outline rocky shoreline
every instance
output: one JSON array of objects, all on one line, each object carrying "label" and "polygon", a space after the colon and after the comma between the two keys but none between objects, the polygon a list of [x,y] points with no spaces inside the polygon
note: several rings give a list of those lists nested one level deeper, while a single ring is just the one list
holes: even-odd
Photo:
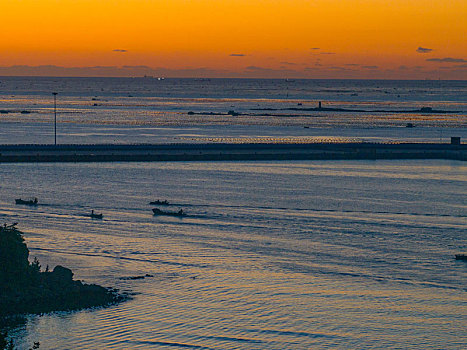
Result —
[{"label": "rocky shoreline", "polygon": [[69,269],[59,265],[51,271],[42,271],[39,261],[35,259],[32,263],[28,262],[29,252],[21,231],[17,229],[16,224],[10,225],[3,224],[0,228],[0,325],[7,325],[9,320],[25,314],[38,314],[56,311],[70,311],[96,307],[102,307],[121,302],[129,298],[127,294],[121,294],[116,289],[105,288],[95,284],[86,284],[73,279],[73,272]]}]

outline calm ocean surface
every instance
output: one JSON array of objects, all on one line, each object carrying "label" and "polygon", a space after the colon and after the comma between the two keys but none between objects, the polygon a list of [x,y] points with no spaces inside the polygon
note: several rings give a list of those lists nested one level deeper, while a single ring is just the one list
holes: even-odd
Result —
[{"label": "calm ocean surface", "polygon": [[[251,349],[371,348],[464,349],[466,344],[467,300],[467,264],[453,259],[455,253],[467,250],[466,223],[467,166],[461,161],[362,161],[171,163],[12,164],[1,165],[0,220],[20,223],[33,256],[38,256],[43,266],[61,264],[73,269],[76,278],[135,292],[133,300],[106,309],[28,317],[28,323],[13,332],[24,350],[35,341],[40,341],[44,349],[146,349],[150,348]],[[183,208],[190,216],[183,218],[153,217],[148,201],[167,198],[174,206],[169,209]],[[14,198],[35,194],[42,204],[36,208],[15,206]],[[105,215],[102,221],[84,217],[92,208]],[[125,280],[120,278],[147,274],[155,276],[142,280]]]},{"label": "calm ocean surface", "polygon": [[[467,252],[467,165],[460,161],[426,160],[361,161],[98,163],[0,164],[0,222],[18,222],[32,254],[45,266],[65,265],[73,270],[76,278],[133,293],[133,299],[110,308],[28,317],[26,323],[8,331],[22,350],[39,340],[43,349],[463,349],[467,348],[467,263],[453,259],[456,253]],[[0,109],[9,112],[0,114],[0,143],[53,143],[53,107],[50,91],[59,90],[59,143],[211,142],[238,142],[395,141],[448,141],[449,136],[467,137],[466,103],[466,82],[312,81],[137,79],[0,78]],[[318,101],[340,108],[368,109],[363,113],[258,111],[254,108],[315,107]],[[174,203],[166,210],[185,210],[187,218],[153,217],[149,202],[158,199]],[[424,106],[459,112],[451,114],[376,113],[371,110],[413,110]],[[14,198],[38,196],[40,205],[35,208],[14,205]],[[188,115],[188,111],[226,113],[232,109],[250,116]],[[93,209],[104,214],[104,220],[93,220],[85,216]],[[125,278],[147,274],[154,276],[136,280]],[[405,128],[406,122],[414,122],[416,128]],[[286,113],[303,115],[266,116]]]},{"label": "calm ocean surface", "polygon": [[[194,79],[108,78],[24,78],[0,77],[0,143],[53,143],[53,91],[58,92],[57,141],[61,143],[135,143],[220,142],[319,142],[323,141],[448,142],[451,136],[467,137],[467,81],[393,81],[351,80],[298,80],[220,79],[204,80]],[[305,108],[316,108],[321,100],[324,107],[362,110],[366,112],[305,111]],[[411,113],[423,107],[455,112],[447,114]],[[239,112],[238,116],[227,115],[228,111]],[[406,128],[407,123],[412,123],[415,128]]]}]

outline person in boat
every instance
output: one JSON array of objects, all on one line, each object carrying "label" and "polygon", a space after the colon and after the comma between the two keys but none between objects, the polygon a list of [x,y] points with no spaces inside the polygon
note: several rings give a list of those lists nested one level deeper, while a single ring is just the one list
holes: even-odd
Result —
[{"label": "person in boat", "polygon": [[37,197],[35,197],[33,203],[36,204],[38,203],[38,201]]},{"label": "person in boat", "polygon": [[178,212],[179,215],[184,215],[183,209],[180,209]]}]

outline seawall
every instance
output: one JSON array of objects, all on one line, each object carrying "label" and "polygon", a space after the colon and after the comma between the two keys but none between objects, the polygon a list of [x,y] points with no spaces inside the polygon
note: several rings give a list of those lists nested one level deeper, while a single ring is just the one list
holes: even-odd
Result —
[{"label": "seawall", "polygon": [[390,144],[368,143],[340,143],[280,144],[227,144],[223,143],[215,144],[135,144],[131,145],[111,144],[104,144],[86,145],[82,144],[54,145],[0,145],[0,163],[39,162],[95,162],[136,161],[187,161],[284,160],[338,160],[367,159],[438,159],[467,160],[467,144],[456,145],[439,143],[406,143]]}]

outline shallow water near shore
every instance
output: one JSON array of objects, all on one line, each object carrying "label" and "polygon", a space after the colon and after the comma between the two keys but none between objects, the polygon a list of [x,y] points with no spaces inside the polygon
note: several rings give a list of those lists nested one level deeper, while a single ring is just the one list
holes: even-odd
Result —
[{"label": "shallow water near shore", "polygon": [[[467,264],[454,260],[454,254],[467,251],[466,162],[433,160],[419,161],[392,161],[194,162],[164,163],[0,164],[0,221],[19,222],[33,257],[37,256],[44,267],[61,264],[75,271],[75,278],[136,293],[133,300],[104,309],[29,317],[26,325],[14,329],[10,334],[16,337],[20,349],[25,349],[37,340],[44,349],[80,348],[135,349],[161,348],[230,349],[390,348],[460,349],[465,347],[465,326],[467,319]],[[174,205],[161,209],[174,211],[182,208],[189,215],[183,218],[153,217],[149,201],[166,199]],[[16,206],[13,199],[37,195],[40,205],[35,208]],[[93,209],[104,214],[103,220],[93,220],[86,216]],[[142,279],[127,279],[147,274],[153,276]]]}]

